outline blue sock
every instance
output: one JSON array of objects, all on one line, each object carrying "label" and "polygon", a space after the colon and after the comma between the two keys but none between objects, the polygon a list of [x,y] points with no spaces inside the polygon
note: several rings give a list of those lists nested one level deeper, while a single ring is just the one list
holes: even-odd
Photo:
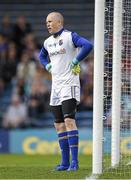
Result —
[{"label": "blue sock", "polygon": [[61,164],[63,165],[67,165],[67,167],[70,163],[69,164],[70,157],[70,153],[68,139],[67,132],[63,132],[58,134],[60,148],[61,150],[62,160]]},{"label": "blue sock", "polygon": [[69,145],[71,152],[72,157],[72,161],[77,162],[78,162],[78,147],[79,137],[78,130],[74,130],[66,132],[68,133],[68,139]]}]

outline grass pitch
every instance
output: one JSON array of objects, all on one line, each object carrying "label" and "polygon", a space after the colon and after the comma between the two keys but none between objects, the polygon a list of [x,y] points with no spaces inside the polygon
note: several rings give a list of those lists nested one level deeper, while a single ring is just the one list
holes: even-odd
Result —
[{"label": "grass pitch", "polygon": [[2,155],[1,153],[0,158],[0,179],[85,179],[85,177],[91,173],[91,156],[88,156],[80,155],[79,159],[80,163],[80,168],[78,171],[74,172],[70,172],[64,171],[58,172],[54,171],[54,167],[59,164],[60,160],[60,156],[58,155]]},{"label": "grass pitch", "polygon": [[[60,162],[60,156],[58,155],[11,155],[1,154],[0,157],[0,179],[87,179],[91,174],[92,169],[91,164],[92,166],[92,161],[91,156],[81,155],[79,155],[79,160],[80,168],[78,171],[72,172],[62,171],[60,172],[54,171],[54,167]],[[124,173],[123,169],[118,169],[116,174],[116,171],[111,170],[111,171],[104,173],[98,178],[101,179],[131,179],[131,173]]]}]

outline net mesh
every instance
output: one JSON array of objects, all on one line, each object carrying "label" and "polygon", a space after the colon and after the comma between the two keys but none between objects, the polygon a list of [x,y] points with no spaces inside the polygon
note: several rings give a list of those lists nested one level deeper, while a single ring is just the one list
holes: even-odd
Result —
[{"label": "net mesh", "polygon": [[121,78],[121,106],[120,139],[120,162],[119,166],[115,169],[111,168],[111,124],[112,102],[112,74],[113,40],[113,18],[114,4],[114,0],[106,0],[105,5],[105,40],[104,63],[104,111],[103,122],[104,126],[103,137],[104,135],[103,144],[103,171],[107,172],[108,171],[121,175],[125,174],[127,176],[131,176],[131,1],[129,0],[123,0],[123,9],[122,16],[123,14],[122,25],[122,46],[121,51],[122,49],[121,70],[122,71]]},{"label": "net mesh", "polygon": [[113,7],[114,1],[112,0],[106,0],[105,5],[105,34],[104,41],[105,39],[104,46],[104,111],[103,122],[104,126],[103,137],[104,135],[103,144],[103,152],[104,156],[103,161],[103,170],[106,171],[107,171],[110,166],[110,162],[111,144],[111,114],[112,108],[111,110],[112,100],[112,66],[113,48]]},{"label": "net mesh", "polygon": [[120,162],[121,168],[122,170],[124,166],[123,174],[124,173],[128,174],[127,173],[131,175],[131,1],[129,0],[123,0],[123,20],[122,39],[122,57],[121,66],[122,70],[121,83],[121,107],[121,129],[120,133],[121,141],[121,157]]}]

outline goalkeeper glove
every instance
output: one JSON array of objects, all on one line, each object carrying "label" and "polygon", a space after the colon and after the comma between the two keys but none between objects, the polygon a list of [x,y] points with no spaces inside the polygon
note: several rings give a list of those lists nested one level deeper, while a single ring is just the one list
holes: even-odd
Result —
[{"label": "goalkeeper glove", "polygon": [[80,73],[80,65],[78,60],[77,59],[73,59],[71,63],[71,67],[73,74],[77,75],[78,74]]},{"label": "goalkeeper glove", "polygon": [[51,73],[51,69],[52,67],[51,63],[48,63],[45,67],[47,71]]}]

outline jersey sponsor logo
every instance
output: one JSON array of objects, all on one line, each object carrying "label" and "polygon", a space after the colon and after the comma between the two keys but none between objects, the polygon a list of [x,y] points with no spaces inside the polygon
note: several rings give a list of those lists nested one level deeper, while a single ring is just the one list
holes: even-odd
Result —
[{"label": "jersey sponsor logo", "polygon": [[57,51],[57,50],[53,52],[51,52],[49,53],[49,57],[50,57],[61,54],[66,54],[66,49],[65,48],[61,48],[61,49]]}]

